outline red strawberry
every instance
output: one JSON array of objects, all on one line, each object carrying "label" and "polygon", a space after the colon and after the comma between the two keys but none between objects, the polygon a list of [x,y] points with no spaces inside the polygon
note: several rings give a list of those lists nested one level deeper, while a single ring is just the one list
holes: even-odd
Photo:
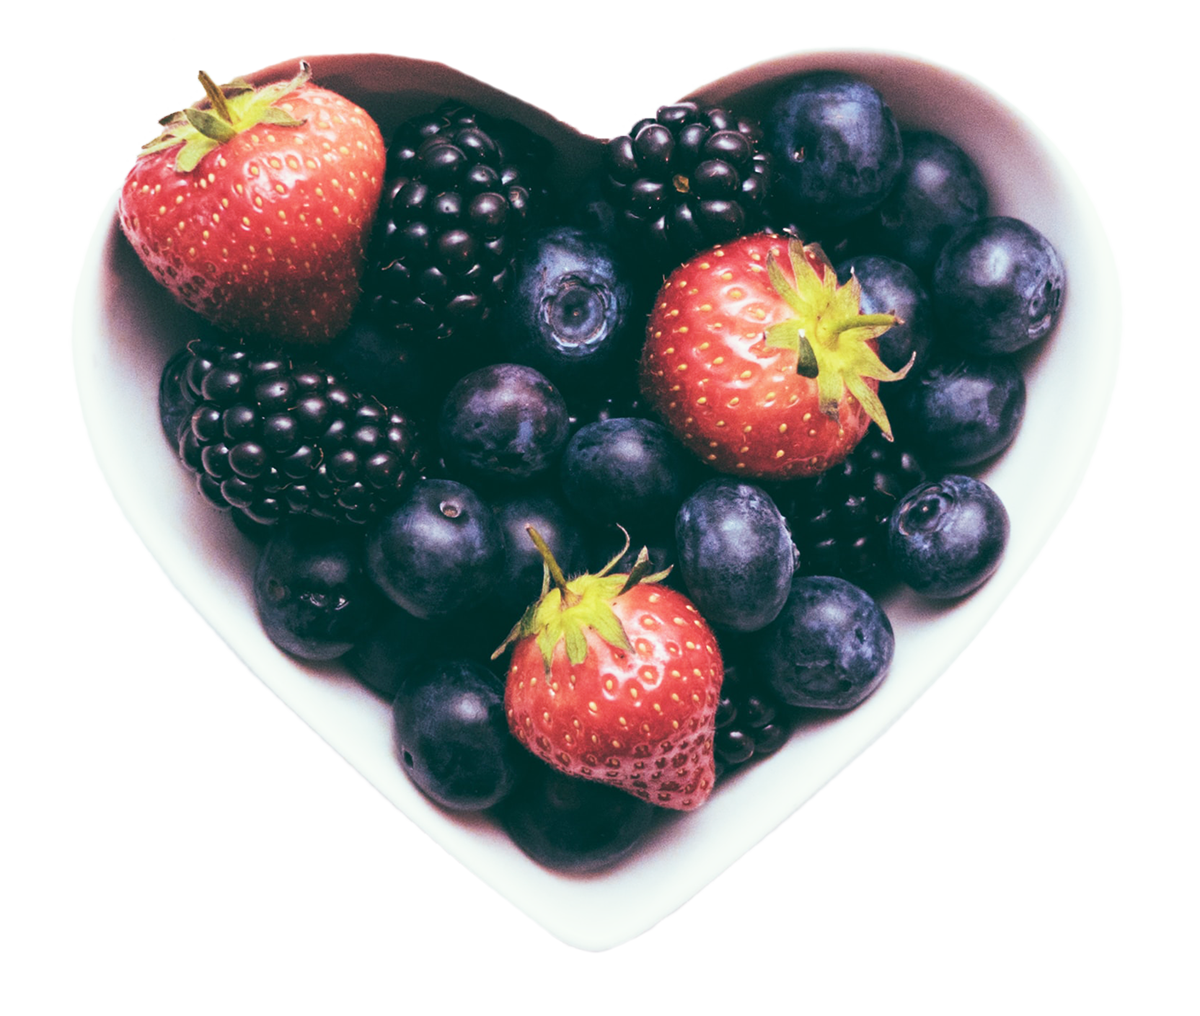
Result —
[{"label": "red strawberry", "polygon": [[909,367],[893,373],[878,358],[875,339],[898,321],[893,315],[862,315],[859,303],[861,291],[855,278],[839,287],[835,271],[819,246],[760,232],[703,253],[675,270],[664,284],[650,317],[641,364],[642,391],[682,442],[711,467],[730,474],[774,478],[814,475],[846,459],[873,419],[890,439],[890,425],[877,395],[878,381],[901,379]]},{"label": "red strawberry", "polygon": [[662,807],[680,810],[696,809],[709,797],[715,780],[713,742],[723,667],[715,636],[694,605],[679,593],[657,583],[666,573],[652,574],[645,550],[629,574],[608,574],[618,557],[599,573],[566,579],[539,537],[530,531],[547,561],[548,588],[509,637],[514,646],[507,677],[505,703],[510,730],[527,749],[565,773],[612,785]]},{"label": "red strawberry", "polygon": [[385,151],[379,129],[369,114],[343,97],[309,83],[310,68],[304,62],[296,78],[257,90],[240,79],[220,89],[200,73],[209,101],[164,119],[164,134],[146,146],[125,180],[119,200],[119,218],[124,232],[152,274],[184,304],[226,329],[287,340],[324,342],[346,326],[357,303],[366,242],[382,189]]}]

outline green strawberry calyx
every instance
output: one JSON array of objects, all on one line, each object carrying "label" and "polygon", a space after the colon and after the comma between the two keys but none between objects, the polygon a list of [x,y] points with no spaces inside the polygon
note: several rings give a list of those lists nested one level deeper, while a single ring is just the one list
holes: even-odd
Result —
[{"label": "green strawberry calyx", "polygon": [[504,641],[491,656],[495,660],[513,643],[531,636],[535,637],[548,673],[556,646],[564,641],[568,660],[573,666],[582,663],[587,657],[586,629],[590,628],[612,647],[628,652],[632,651],[631,643],[612,605],[617,598],[636,585],[657,583],[666,578],[671,568],[654,573],[646,547],[641,549],[630,572],[613,574],[612,570],[630,547],[626,531],[624,546],[600,571],[567,578],[544,540],[534,527],[526,526],[527,530],[544,561],[543,586],[541,596],[530,605]]},{"label": "green strawberry calyx", "polygon": [[764,330],[767,347],[789,349],[797,354],[798,374],[816,380],[820,412],[836,419],[842,398],[847,391],[854,396],[888,439],[892,440],[891,426],[881,401],[865,380],[896,381],[906,376],[916,355],[898,371],[892,371],[880,359],[871,342],[902,321],[893,314],[863,314],[861,310],[861,287],[854,275],[843,285],[839,285],[834,267],[819,244],[805,244],[795,239],[788,239],[790,277],[773,253],[768,255],[767,268],[772,286],[795,315]]},{"label": "green strawberry calyx", "polygon": [[142,147],[141,156],[180,146],[175,161],[175,171],[186,173],[192,171],[206,155],[239,134],[260,124],[284,127],[297,127],[305,123],[275,104],[311,80],[311,66],[302,60],[297,75],[289,81],[276,83],[257,89],[244,79],[238,78],[220,87],[202,70],[198,76],[206,94],[207,105],[197,104],[164,117],[159,121],[164,130],[157,138]]}]

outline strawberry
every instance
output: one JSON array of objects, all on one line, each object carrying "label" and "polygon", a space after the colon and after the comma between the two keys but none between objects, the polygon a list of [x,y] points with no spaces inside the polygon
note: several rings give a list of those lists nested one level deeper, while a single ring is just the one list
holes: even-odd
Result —
[{"label": "strawberry", "polygon": [[651,404],[684,445],[715,470],[736,475],[777,478],[814,475],[846,459],[873,419],[890,439],[890,425],[877,393],[879,381],[902,379],[912,363],[895,373],[878,360],[876,338],[899,320],[891,314],[862,314],[857,280],[839,286],[833,266],[818,245],[765,233],[743,237],[694,257],[667,277],[650,316],[641,363],[641,388]]},{"label": "strawberry", "polygon": [[658,583],[667,573],[650,574],[649,556],[644,549],[629,574],[610,574],[620,554],[598,573],[566,579],[535,529],[529,531],[547,563],[543,596],[531,606],[497,654],[514,645],[506,681],[505,706],[510,730],[525,748],[564,773],[612,785],[666,809],[693,810],[709,798],[715,779],[713,744],[723,667],[717,640],[695,606],[680,593]]},{"label": "strawberry", "polygon": [[338,94],[310,84],[311,69],[303,61],[296,78],[257,89],[240,79],[221,88],[200,72],[208,101],[163,119],[164,132],[145,147],[124,181],[117,208],[122,229],[149,270],[182,303],[225,329],[285,340],[315,342],[327,340],[347,326],[358,299],[366,243],[382,189],[385,151],[378,126],[366,112]]}]

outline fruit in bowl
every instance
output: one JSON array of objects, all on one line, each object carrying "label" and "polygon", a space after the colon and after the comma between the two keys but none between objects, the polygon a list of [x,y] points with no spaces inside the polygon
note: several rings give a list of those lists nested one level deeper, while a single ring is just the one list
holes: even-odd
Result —
[{"label": "fruit in bowl", "polygon": [[[612,493],[617,486],[617,481],[625,478],[626,472],[618,465],[606,487],[598,487],[594,493],[581,498],[577,493],[573,502],[569,490],[569,476],[574,475],[566,456],[570,456],[570,446],[558,447],[557,455],[564,456],[559,469],[541,470],[538,476],[521,477],[521,486],[528,482],[528,486],[516,490],[507,476],[503,482],[492,483],[484,477],[480,477],[478,468],[469,479],[470,485],[474,485],[473,492],[489,510],[517,494],[527,493],[531,497],[536,494],[563,500],[566,507],[565,523],[583,540],[592,543],[601,541],[612,535],[612,523],[617,522],[624,524],[638,536],[638,543],[650,542],[650,536],[659,536],[665,529],[673,541],[677,513],[684,500],[705,482],[715,479],[718,474],[706,460],[707,452],[699,456],[689,456],[682,450],[686,440],[686,433],[681,425],[672,430],[672,421],[666,414],[662,414],[663,419],[650,419],[655,409],[638,407],[632,413],[624,413],[616,419],[623,421],[618,428],[612,428],[613,436],[617,433],[666,433],[661,443],[670,448],[673,443],[679,446],[668,458],[674,463],[671,483],[666,487],[671,490],[672,507],[663,511],[660,518],[643,518],[644,512],[640,509],[630,510],[617,500],[616,518],[600,517],[596,516],[595,510],[601,502],[600,493]],[[440,398],[430,400],[434,403],[433,411],[421,410],[424,415],[416,414],[414,418],[414,433],[420,433],[421,455],[413,459],[417,464],[414,472],[421,478],[411,480],[405,485],[386,488],[388,501],[384,511],[412,511],[414,498],[419,494],[424,498],[430,489],[430,483],[461,483],[466,487],[468,480],[462,462],[462,456],[448,455],[442,444],[445,439],[438,426],[439,420],[446,419],[461,423],[461,416],[456,409],[448,416],[442,416],[453,389],[460,379],[479,369],[506,365],[510,362],[508,353],[500,354],[497,348],[487,348],[486,334],[457,328],[453,333],[440,333],[436,325],[424,335],[419,335],[410,322],[405,320],[401,326],[391,323],[396,335],[390,336],[385,326],[390,324],[375,311],[370,295],[371,282],[365,284],[366,295],[360,299],[356,312],[370,316],[373,327],[382,327],[383,333],[382,345],[385,357],[391,347],[397,350],[397,356],[413,342],[425,342],[421,355],[429,355],[435,360],[443,356],[453,361],[450,366],[440,361],[438,371],[433,372],[439,378],[436,384],[440,386]],[[485,91],[458,81],[449,89],[437,91],[433,101],[426,96],[424,103],[426,108],[413,109],[408,107],[415,101],[408,97],[408,90],[403,88],[404,74],[395,74],[386,89],[378,89],[378,76],[372,78],[370,89],[360,85],[361,95],[354,95],[355,100],[377,120],[385,136],[392,137],[405,125],[437,108],[447,99],[460,103],[472,100],[488,107],[486,111],[488,115],[504,118],[503,114],[517,113],[520,118],[517,125],[535,133],[541,139],[550,139],[552,147],[556,141],[564,143],[556,153],[558,159],[550,165],[561,169],[561,173],[553,177],[554,187],[550,194],[554,209],[546,213],[548,217],[567,222],[574,212],[571,207],[577,193],[581,193],[590,176],[600,169],[602,161],[602,145],[589,143],[587,139],[572,137],[560,127],[556,128],[526,110],[515,110],[510,101],[507,105],[495,96],[487,95]],[[497,582],[493,580],[483,584],[492,587],[492,591],[479,597],[473,595],[454,606],[443,609],[446,601],[440,600],[434,608],[419,607],[417,611],[432,614],[429,618],[411,617],[436,627],[441,636],[430,639],[431,648],[430,655],[453,657],[461,653],[464,660],[478,662],[478,650],[467,647],[467,643],[475,639],[459,639],[455,628],[471,627],[475,629],[497,629],[500,636],[486,648],[493,649],[503,641],[505,631],[520,619],[520,608],[517,608],[517,617],[512,617],[512,605],[505,605],[501,610],[497,602],[504,597],[493,596]],[[807,267],[816,262],[822,265],[820,275],[814,270],[814,276],[823,287],[826,278],[836,279],[832,263],[820,260],[815,252],[801,254],[794,259],[791,252],[799,246],[800,250],[823,241],[833,250],[841,241],[840,235],[830,234],[829,239],[817,234],[802,235],[795,238],[786,234],[767,232],[759,227],[764,223],[756,223],[754,231],[729,240],[725,243],[708,249],[714,252],[721,251],[720,257],[728,257],[727,247],[738,251],[737,245],[744,241],[763,245],[758,249],[764,274],[769,279],[773,272],[769,270],[767,255],[774,253],[774,264],[782,270],[792,272],[792,279],[785,279],[791,288],[781,295],[775,288],[776,298],[783,305],[791,307],[790,297],[801,302],[805,302],[796,280],[797,260],[800,267]],[[756,639],[763,628],[756,631],[732,631],[718,626],[713,632],[715,641],[714,650],[719,647],[722,658],[727,654],[731,662],[731,669],[738,674],[739,701],[745,705],[744,717],[755,712],[745,703],[754,702],[761,704],[779,693],[756,685],[761,677],[756,673],[755,664],[757,658]],[[846,439],[845,453],[840,462],[827,462],[826,467],[809,476],[755,476],[756,481],[762,483],[762,497],[770,500],[779,510],[781,518],[785,518],[792,529],[799,529],[799,513],[788,513],[787,508],[797,499],[800,492],[808,492],[821,477],[851,461],[859,446],[866,447],[861,441]],[[811,338],[807,335],[800,335],[803,325],[796,325],[793,335],[788,336],[788,354],[792,355],[796,364],[792,369],[797,378],[808,381],[810,390],[815,392],[810,404],[805,404],[802,415],[807,412],[815,420],[832,420],[828,413],[828,399],[822,399],[822,377],[820,363],[823,357],[813,349],[811,357],[803,355],[802,337],[809,345],[823,340],[819,329],[804,329],[813,332]],[[756,781],[766,777],[759,774],[769,774],[770,766],[764,765],[754,769],[740,769],[741,774],[736,781],[728,783],[727,791],[718,784],[709,800],[695,810],[695,817],[699,819],[712,808],[719,806],[723,796],[736,796],[738,789],[748,783],[750,776],[754,776]],[[742,732],[773,727],[777,732],[782,724],[794,730],[793,739],[798,744],[803,741],[810,730],[811,718],[788,713],[791,703],[781,703],[776,713],[781,723],[763,722],[758,727],[748,726]],[[204,524],[214,542],[233,541],[233,545],[240,548],[235,552],[243,557],[254,557],[257,552],[235,533],[232,527],[220,524],[220,519],[214,516],[214,522]],[[336,427],[332,435],[327,431],[322,433],[323,442],[320,446],[320,460],[325,464],[327,474],[342,449],[341,445],[335,446],[335,439],[344,437],[347,431],[354,431],[352,426]],[[372,518],[356,519],[344,519],[341,524],[362,529],[362,539],[376,542],[377,546],[383,547],[384,527],[379,520],[382,516]],[[263,354],[292,361],[292,357],[311,356],[312,350],[299,350],[270,341],[272,337],[258,336],[253,340],[261,344],[257,348],[263,350]],[[904,614],[904,603],[911,603],[912,599],[900,589],[899,600],[894,587],[895,579],[893,575],[887,580],[893,583],[893,588],[884,587],[878,594],[878,600],[873,594],[870,599],[890,615],[895,603],[900,603],[900,615]],[[422,537],[414,537],[409,546],[421,562],[453,559],[431,535],[423,553],[419,542]],[[442,495],[453,487],[442,487],[436,499],[424,501],[421,515],[441,516],[449,522],[448,510],[454,516],[455,505]],[[660,815],[657,822],[649,823],[642,842],[644,849],[654,852],[655,835],[667,836],[667,830],[678,829],[678,823],[673,825]],[[842,389],[838,393],[839,407],[860,407],[872,399],[860,389],[857,394],[853,386],[844,380]],[[733,762],[738,756],[733,744],[725,744],[725,758],[721,780],[732,780],[731,772],[739,770],[740,762]],[[335,668],[341,674],[341,668],[334,665],[314,671],[303,672],[318,685],[324,683],[327,688]],[[402,412],[408,408],[389,404],[390,397],[372,396],[370,392],[354,391],[355,395],[361,395],[367,399],[374,398],[387,414]],[[461,196],[456,205],[451,199],[442,206],[432,205],[451,222],[456,215],[463,215]],[[452,819],[436,818],[437,812],[421,812],[420,800],[401,794],[407,806],[424,815],[435,825]],[[883,407],[888,407],[887,385],[893,384],[899,389],[901,381],[874,377],[877,382],[877,396]],[[799,212],[782,206],[776,206],[774,220],[780,222],[791,222],[799,218]],[[179,407],[172,398],[163,403],[173,405],[173,415],[163,425],[168,429],[175,427],[177,434],[180,428]],[[840,710],[846,708],[846,702],[840,702],[831,715],[836,716],[835,725],[856,719],[856,713],[842,714]],[[896,655],[904,653],[906,631],[904,625],[896,625]],[[774,751],[762,751],[757,756],[774,755],[780,764],[784,761],[784,754],[791,743],[781,748],[777,745]],[[873,321],[868,325],[847,325],[842,331],[861,329],[868,332],[882,326],[881,321]],[[625,360],[626,374],[634,378],[637,371],[636,349],[634,355]],[[870,349],[883,337],[882,333],[859,338],[864,348]],[[593,444],[600,457],[617,444],[606,440]],[[729,96],[722,96],[719,101],[731,109],[737,109],[737,91]],[[269,415],[256,396],[256,401],[249,407],[254,415],[264,417]],[[681,574],[664,577],[664,584],[682,582],[685,588],[689,578]],[[179,335],[199,335],[199,326],[188,324],[178,330]],[[884,689],[890,680],[890,673],[881,678],[882,684],[872,684],[874,677],[865,682],[873,689]],[[804,75],[804,67],[795,70],[786,76],[775,79],[777,83]],[[379,571],[403,571],[406,577],[410,577],[410,569],[395,569],[383,563],[376,566]],[[591,411],[593,407],[577,407],[568,403],[569,409],[578,416]],[[907,435],[897,432],[893,434],[896,445],[905,446],[908,442]],[[647,306],[644,312],[648,321],[653,320],[651,316],[664,300],[659,300],[653,307]],[[812,371],[811,361],[816,361],[816,378],[806,378],[801,370]],[[404,683],[403,675],[392,675],[391,684],[402,688]],[[425,280],[428,287],[437,288],[439,284],[437,276],[432,275]],[[593,392],[590,401],[599,402],[606,396],[606,392]],[[194,412],[183,428],[191,428],[192,435],[198,442],[193,424]],[[320,61],[314,61],[314,73],[320,81],[325,79],[320,72]],[[789,420],[781,419],[774,421],[776,432],[781,424],[793,429]],[[448,241],[444,255],[449,258],[457,248]],[[171,357],[162,355],[158,368],[161,372]],[[873,699],[869,698],[856,704],[856,709],[868,707]],[[797,575],[804,572],[804,554],[802,550]],[[636,637],[634,633],[626,632],[630,644],[636,648]],[[521,794],[520,781],[516,781],[510,794]],[[202,460],[200,470],[213,481],[218,478],[209,474]],[[746,116],[754,115],[753,103],[746,103]],[[714,737],[714,745],[707,750],[715,752],[720,745],[719,739]],[[202,430],[204,421],[213,422],[211,412],[202,417]],[[222,407],[220,424],[223,435],[225,407]],[[169,378],[155,378],[163,381],[163,389],[169,389]],[[890,374],[900,374],[900,369],[883,367]],[[496,284],[496,272],[488,278],[488,285]],[[720,702],[721,695],[719,686],[714,688],[714,695]],[[697,349],[704,340],[701,336],[694,336]],[[473,265],[467,265],[462,276],[469,276]],[[692,326],[677,320],[676,326],[688,327],[690,334]],[[390,578],[380,578],[376,581],[383,585],[389,584]],[[704,764],[712,764],[714,773],[718,766],[706,757]],[[719,733],[718,718],[714,714],[713,726]],[[840,427],[853,437],[854,428]],[[502,542],[511,539],[511,530],[502,537]],[[438,271],[443,277],[449,269],[447,265]],[[521,250],[520,241],[514,241],[516,246],[514,254]],[[862,429],[876,428],[878,423],[870,423]],[[219,570],[222,565],[221,557],[217,554],[217,566]],[[631,517],[622,517],[621,511],[630,511]],[[763,747],[769,747],[769,738],[763,738]],[[726,392],[726,400],[739,397]],[[230,576],[239,572],[233,567],[229,568]],[[170,339],[163,339],[163,345],[174,344]],[[179,350],[161,349],[162,353],[172,353]],[[695,392],[690,392],[696,399],[705,397]],[[887,89],[881,89],[880,95],[887,98]],[[396,769],[403,778],[403,772],[400,765],[396,765]],[[428,582],[426,587],[436,587],[437,582]],[[859,238],[855,240],[861,245],[869,242]],[[656,484],[660,493],[664,487],[661,482]],[[221,336],[216,341],[227,342],[227,337]],[[239,511],[239,506],[231,503],[233,511]],[[487,174],[480,174],[480,185],[485,185],[482,179]],[[433,627],[425,627],[422,631],[433,632]],[[218,459],[217,453],[211,453],[210,459]],[[865,317],[876,317],[876,312],[871,312]],[[282,667],[287,668],[289,661],[283,660]],[[379,553],[376,557],[381,560],[387,556]],[[505,673],[504,669],[496,666],[498,673]],[[763,332],[773,323],[760,327]],[[612,377],[606,366],[605,377]],[[498,617],[493,617],[493,608],[497,609]],[[430,148],[445,148],[440,143]],[[900,123],[906,126],[908,121],[901,118]],[[448,235],[455,230],[449,229],[442,235]],[[194,518],[194,512],[188,511],[188,517]],[[494,560],[495,554],[488,555],[488,560]],[[942,342],[941,337],[935,337],[934,342]],[[666,312],[677,308],[668,305]],[[762,399],[766,402],[766,392],[762,392]],[[258,522],[269,522],[268,519],[257,519]],[[351,469],[347,458],[346,470]],[[348,666],[349,671],[353,674],[353,666]],[[701,355],[708,350],[697,350]],[[853,293],[854,286],[850,285],[849,290]],[[756,619],[759,614],[750,612]],[[432,208],[422,204],[422,209]],[[329,444],[324,443],[325,438],[329,438]],[[385,782],[391,777],[381,777]],[[744,116],[738,109],[737,116]],[[165,318],[163,330],[167,330]],[[900,321],[893,321],[893,325],[898,325]],[[565,861],[563,867],[571,867]],[[857,306],[856,313],[863,310]],[[900,491],[897,495],[903,494],[908,491]],[[697,326],[708,328],[707,324]],[[872,362],[871,369],[877,369]],[[653,405],[653,399],[646,404]],[[583,434],[583,427],[577,432]],[[285,492],[283,500],[288,501]],[[877,312],[882,317],[887,314]],[[623,384],[622,380],[613,384]],[[601,439],[606,436],[601,431]],[[570,157],[573,151],[576,158]],[[644,285],[643,279],[637,281]],[[443,627],[449,619],[450,624]],[[731,737],[728,741],[737,741]],[[750,426],[757,426],[753,421]],[[389,528],[388,535],[393,533]],[[294,509],[303,513],[302,509]],[[798,539],[799,534],[793,533]]]}]

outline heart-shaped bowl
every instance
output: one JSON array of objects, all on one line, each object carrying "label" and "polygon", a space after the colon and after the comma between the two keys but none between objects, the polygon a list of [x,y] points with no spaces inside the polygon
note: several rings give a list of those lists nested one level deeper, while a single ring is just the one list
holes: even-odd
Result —
[{"label": "heart-shaped bowl", "polygon": [[[462,863],[559,938],[585,949],[609,948],[642,932],[679,906],[778,825],[890,726],[936,679],[979,630],[1032,561],[1067,507],[1089,460],[1107,406],[1117,363],[1119,309],[1115,267],[1102,227],[1070,168],[1031,122],[963,75],[906,57],[881,53],[837,52],[788,56],[739,71],[691,93],[695,97],[758,116],[773,84],[797,72],[828,68],[849,71],[878,87],[904,126],[937,130],[958,142],[980,166],[991,195],[991,212],[1022,217],[1053,240],[1066,265],[1069,291],[1057,333],[1021,358],[1029,392],[1026,415],[1015,443],[981,474],[1006,503],[1013,529],[1003,564],[987,584],[967,598],[941,606],[901,592],[882,601],[897,634],[894,664],[882,686],[857,709],[803,725],[777,754],[726,779],[703,808],[691,813],[665,813],[635,857],[600,875],[564,877],[529,861],[487,817],[449,814],[421,795],[405,776],[394,754],[390,705],[356,683],[337,664],[307,666],[283,654],[265,636],[256,618],[251,579],[257,551],[226,516],[211,510],[162,438],[156,405],[160,373],[169,355],[199,333],[196,321],[154,283],[122,236],[112,204],[102,215],[78,288],[74,343],[79,395],[98,461],[129,520],[175,585],[254,673],[384,795]],[[355,100],[375,116],[386,138],[400,121],[451,96],[526,124],[553,143],[560,180],[579,181],[599,163],[603,142],[578,133],[554,117],[442,65],[384,55],[309,57],[316,81]],[[620,95],[633,121],[675,97]],[[257,81],[287,78],[297,64],[293,60],[250,76]]]}]

